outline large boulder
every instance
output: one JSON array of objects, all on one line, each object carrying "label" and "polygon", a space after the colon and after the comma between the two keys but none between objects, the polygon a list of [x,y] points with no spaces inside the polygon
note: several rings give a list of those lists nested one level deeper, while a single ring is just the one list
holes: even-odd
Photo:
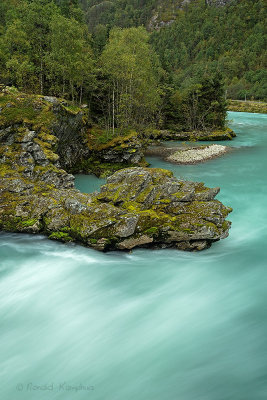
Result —
[{"label": "large boulder", "polygon": [[44,233],[52,239],[57,239],[65,241],[76,241],[100,250],[130,250],[136,247],[152,247],[160,248],[173,247],[184,250],[201,250],[210,246],[212,242],[227,237],[231,223],[225,220],[231,209],[214,199],[219,190],[206,188],[203,184],[178,180],[168,170],[143,168],[136,167],[122,170],[109,177],[106,185],[102,186],[100,192],[89,195],[63,185],[57,185],[57,182],[47,184],[44,180],[32,179],[31,180],[7,170],[0,182],[1,199],[0,204],[0,228],[9,231],[36,233]]}]

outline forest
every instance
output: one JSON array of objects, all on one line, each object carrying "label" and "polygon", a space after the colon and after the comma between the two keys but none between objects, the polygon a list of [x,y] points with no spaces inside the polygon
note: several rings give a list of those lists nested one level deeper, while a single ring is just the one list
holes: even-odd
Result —
[{"label": "forest", "polygon": [[[151,126],[159,128],[172,128],[188,130],[203,130],[223,127],[226,113],[226,99],[252,99],[267,100],[266,71],[264,67],[267,53],[263,51],[266,41],[264,25],[267,19],[263,1],[236,0],[223,7],[208,6],[205,1],[194,1],[181,8],[181,1],[131,0],[98,1],[94,0],[2,0],[0,4],[0,83],[15,87],[25,92],[67,98],[78,104],[88,103],[92,122],[114,133],[128,128],[141,129]],[[156,14],[162,22],[161,30],[150,24]]]}]

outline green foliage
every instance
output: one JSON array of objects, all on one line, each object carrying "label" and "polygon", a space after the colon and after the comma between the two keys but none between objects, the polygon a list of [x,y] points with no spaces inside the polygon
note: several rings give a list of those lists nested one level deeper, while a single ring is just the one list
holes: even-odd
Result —
[{"label": "green foliage", "polygon": [[219,129],[223,129],[224,127],[227,109],[224,94],[224,88],[221,76],[220,74],[207,75],[205,73],[202,78],[199,79],[199,83],[191,83],[191,85],[183,89],[176,90],[175,88],[169,87],[164,101],[165,107],[164,111],[165,119],[164,125],[171,129],[190,131],[201,131]]},{"label": "green foliage", "polygon": [[29,227],[33,225],[37,222],[38,222],[38,220],[33,218],[31,219],[22,221],[21,224],[21,226],[25,227]]},{"label": "green foliage", "polygon": [[226,103],[224,97],[224,92],[220,75],[216,75],[212,77],[204,77],[199,85],[189,88],[185,92],[185,98],[183,106],[184,108],[184,114],[186,121],[186,126],[191,130],[202,130],[219,128],[223,128],[224,126],[226,115]]},{"label": "green foliage", "polygon": [[77,101],[88,95],[94,85],[94,59],[91,47],[91,37],[86,26],[82,22],[82,11],[77,7],[78,1],[56,1],[36,0],[32,1],[22,0],[13,0],[12,4],[7,5],[0,10],[4,14],[3,19],[4,23],[0,28],[3,33],[0,37],[0,80],[9,85],[14,85],[27,92],[65,96]]},{"label": "green foliage", "polygon": [[173,24],[151,34],[151,41],[159,56],[164,67],[172,77],[176,87],[184,88],[194,83],[198,83],[201,75],[206,72],[208,74],[220,71],[226,83],[226,93],[228,98],[239,99],[251,98],[260,99],[267,99],[267,75],[265,67],[266,59],[266,21],[266,4],[264,0],[253,1],[249,0],[234,0],[224,7],[206,7],[203,1],[193,1],[184,12],[180,12]]},{"label": "green foliage", "polygon": [[[31,124],[34,129],[41,129],[47,126],[51,125],[55,117],[51,109],[51,105],[45,106],[44,105],[41,97],[32,95],[25,95],[13,90],[9,90],[9,94],[0,93],[0,105],[1,109],[0,118],[0,127],[5,127],[17,123]],[[46,135],[45,139],[48,137]]]},{"label": "green foliage", "polygon": [[143,233],[150,235],[155,235],[157,234],[159,230],[158,227],[152,227],[148,229]]},{"label": "green foliage", "polygon": [[92,52],[89,42],[89,38],[85,26],[80,24],[73,18],[68,19],[60,15],[54,15],[50,24],[50,40],[51,50],[46,56],[46,62],[49,72],[49,78],[56,94],[65,97],[67,93],[71,93],[72,100],[76,99],[79,92],[80,101],[82,98],[82,91],[84,87],[88,88],[92,88],[94,79],[94,64]]},{"label": "green foliage", "polygon": [[104,75],[107,76],[107,95],[106,112],[109,117],[106,126],[114,131],[115,127],[121,128],[142,126],[154,119],[154,114],[157,110],[159,106],[160,100],[158,85],[158,62],[157,57],[148,44],[149,36],[143,27],[124,29],[115,28],[111,30],[108,42],[101,56],[101,64]]},{"label": "green foliage", "polygon": [[[100,126],[98,144],[104,144],[115,136],[121,136],[130,129],[142,130],[146,128],[196,130],[220,129],[224,127],[225,113],[225,98],[248,100],[267,99],[267,73],[265,68],[266,54],[263,50],[266,45],[266,25],[265,0],[234,0],[224,7],[207,6],[205,0],[195,0],[186,5],[180,0],[114,0],[110,1],[92,0],[0,0],[0,82],[9,86],[14,86],[27,93],[38,93],[71,99],[75,103],[87,102],[91,123]],[[21,118],[15,112],[11,105],[1,119]],[[20,108],[26,119],[31,117],[23,101]],[[148,33],[144,26],[151,30],[153,26],[159,29]],[[76,112],[75,105],[71,111],[69,104],[68,111]]]},{"label": "green foliage", "polygon": [[89,132],[89,146],[92,144],[93,147],[98,147],[112,141],[116,144],[120,145],[121,141],[123,144],[124,140],[127,140],[132,137],[137,137],[137,133],[136,132],[129,129],[123,129],[115,128],[114,132],[111,130],[103,129],[94,126]]},{"label": "green foliage", "polygon": [[233,100],[229,100],[228,103],[228,110],[233,111],[245,112],[256,113],[263,113],[267,114],[267,104],[266,102],[252,101],[243,101]]}]

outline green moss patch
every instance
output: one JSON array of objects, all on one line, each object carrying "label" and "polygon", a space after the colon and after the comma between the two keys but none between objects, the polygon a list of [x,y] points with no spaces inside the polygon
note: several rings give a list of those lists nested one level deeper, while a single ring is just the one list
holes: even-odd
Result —
[{"label": "green moss patch", "polygon": [[74,240],[68,235],[69,234],[61,231],[58,232],[53,232],[49,237],[49,239],[58,240],[66,242]]}]

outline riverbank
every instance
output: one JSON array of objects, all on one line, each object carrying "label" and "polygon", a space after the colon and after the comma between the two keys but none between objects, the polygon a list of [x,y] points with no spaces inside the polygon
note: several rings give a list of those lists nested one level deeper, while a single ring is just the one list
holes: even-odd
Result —
[{"label": "riverbank", "polygon": [[227,107],[229,111],[242,112],[257,113],[261,113],[266,114],[267,112],[267,102],[250,101],[232,100],[228,100],[228,105]]},{"label": "riverbank", "polygon": [[231,140],[236,137],[235,131],[227,127],[222,129],[207,131],[191,131],[165,130],[147,129],[143,135],[142,139],[145,143],[149,143],[165,141],[188,141],[192,142],[199,141],[220,141]]}]

